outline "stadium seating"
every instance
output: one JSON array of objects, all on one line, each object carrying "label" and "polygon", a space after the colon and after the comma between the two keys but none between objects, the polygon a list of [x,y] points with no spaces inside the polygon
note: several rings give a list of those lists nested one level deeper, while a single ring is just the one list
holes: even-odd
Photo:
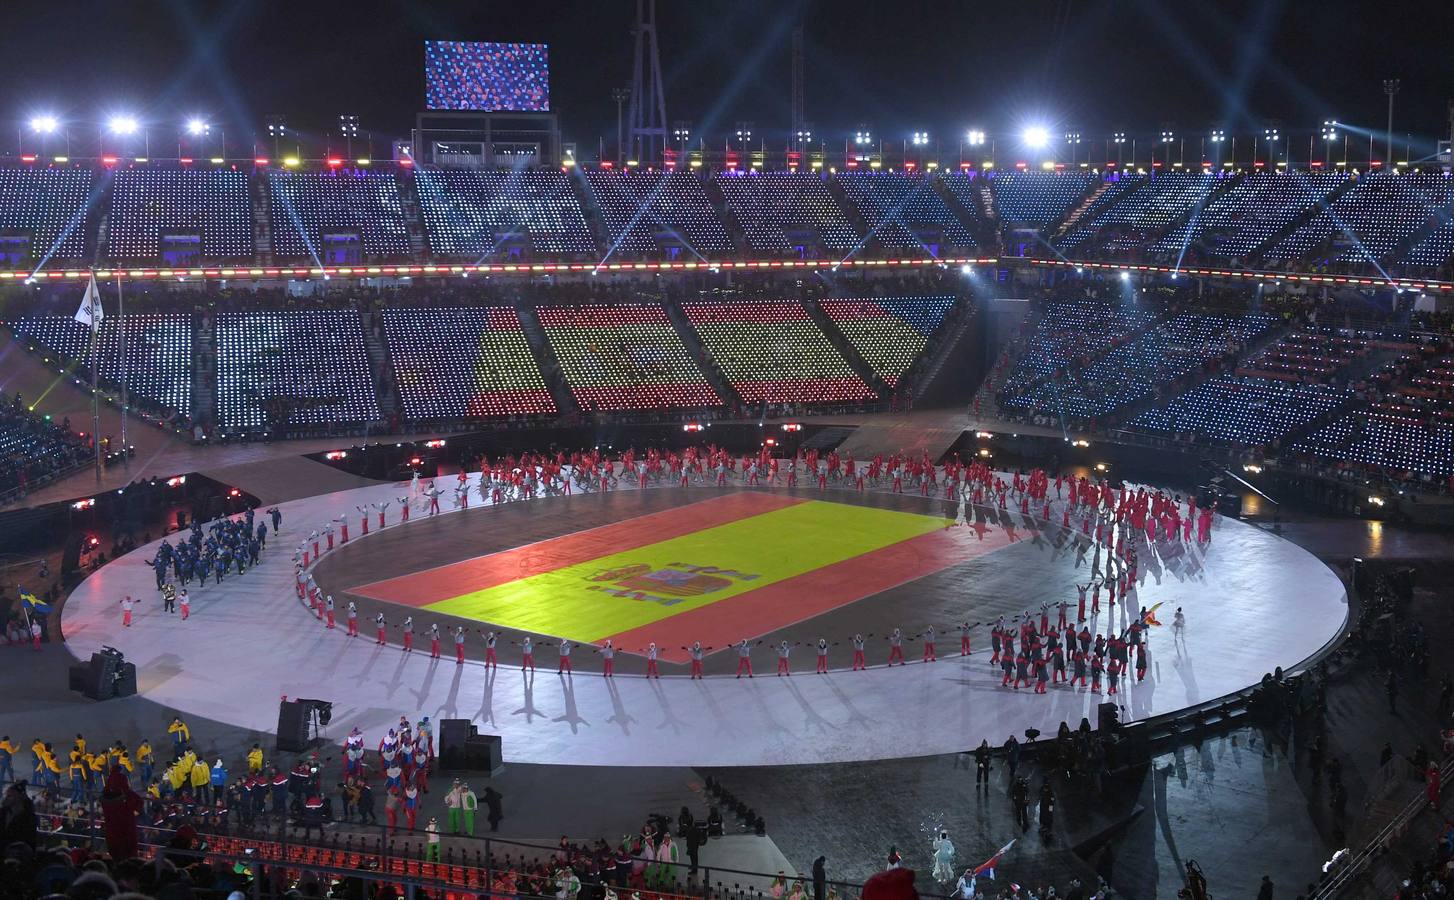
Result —
[{"label": "stadium seating", "polygon": [[1059,385],[1043,385],[1038,408],[1052,408],[1052,400],[1070,417],[1085,417],[1103,415],[1147,396],[1160,386],[1193,370],[1207,361],[1219,358],[1237,344],[1242,344],[1273,325],[1272,318],[1253,315],[1231,317],[1213,314],[1181,313],[1144,332],[1134,340],[1119,344],[1084,368],[1072,371],[1070,379]]},{"label": "stadium seating", "polygon": [[928,340],[943,322],[956,300],[955,296],[926,296],[853,299],[825,299],[818,302],[820,306],[877,375],[890,387],[896,386],[900,378],[923,351]]},{"label": "stadium seating", "polygon": [[331,261],[332,235],[355,239],[364,258],[405,257],[410,251],[408,232],[401,206],[398,184],[394,172],[340,169],[323,172],[311,172],[270,169],[267,173],[270,225],[274,253],[285,258],[316,258]]},{"label": "stadium seating", "polygon": [[1086,361],[1154,321],[1155,314],[1147,310],[1123,307],[1096,301],[1056,301],[1049,305],[1016,364],[1007,377],[1002,389],[1010,396],[1016,395],[1076,362]]},{"label": "stadium seating", "polygon": [[1454,262],[1454,211],[1447,211],[1439,225],[1422,239],[1410,247],[1397,259],[1397,263],[1402,265],[1423,268],[1439,268]]},{"label": "stadium seating", "polygon": [[1354,331],[1328,328],[1310,327],[1295,331],[1265,349],[1256,357],[1244,363],[1238,373],[1285,380],[1322,383],[1335,376],[1345,367],[1368,352],[1368,342],[1372,335]]},{"label": "stadium seating", "polygon": [[933,178],[888,172],[839,173],[835,178],[849,202],[855,207],[868,225],[870,239],[885,249],[916,250],[928,244],[938,244],[942,250],[974,248],[976,242],[969,231],[936,191]]},{"label": "stadium seating", "polygon": [[525,251],[542,255],[596,254],[597,250],[569,175],[558,170],[525,170],[517,171],[420,168],[414,175],[430,249],[435,255],[479,257]]},{"label": "stadium seating", "polygon": [[1085,227],[1094,222],[1103,211],[1114,206],[1124,197],[1138,190],[1147,180],[1144,176],[1118,175],[1095,188],[1088,203],[1080,211],[1072,227],[1053,242],[1056,247],[1074,249],[1095,235],[1095,226]]},{"label": "stadium seating", "polygon": [[418,421],[552,414],[557,410],[514,309],[505,305],[449,308],[384,308],[383,319],[390,359],[406,417]]},{"label": "stadium seating", "polygon": [[1169,233],[1151,248],[1156,252],[1178,252],[1184,247],[1194,247],[1204,254],[1227,258],[1239,258],[1251,252],[1304,212],[1326,198],[1347,176],[1338,172],[1260,172],[1247,176],[1209,203],[1186,223]]},{"label": "stadium seating", "polygon": [[111,259],[156,262],[163,257],[162,233],[173,232],[200,237],[197,261],[250,260],[254,257],[252,209],[247,172],[230,169],[156,169],[139,167],[118,170],[113,183],[107,237],[107,253]]},{"label": "stadium seating", "polygon": [[216,416],[219,429],[224,433],[263,432],[298,426],[348,426],[371,422],[380,417],[359,314],[356,310],[311,309],[219,313],[216,322],[217,370]]},{"label": "stadium seating", "polygon": [[1175,433],[1194,433],[1210,439],[1253,445],[1266,445],[1305,425],[1336,407],[1350,396],[1348,388],[1319,383],[1298,383],[1264,378],[1222,374],[1175,398],[1164,407],[1145,411],[1131,420],[1130,425],[1151,430]]},{"label": "stadium seating", "polygon": [[1326,258],[1342,262],[1375,264],[1442,210],[1454,203],[1454,180],[1442,173],[1399,173],[1378,171],[1361,175],[1356,183],[1298,229],[1281,240],[1264,255],[1271,260],[1299,259],[1328,245]]},{"label": "stadium seating", "polygon": [[874,398],[874,393],[818,328],[800,302],[787,300],[740,300],[719,302],[695,301],[684,304],[685,312],[710,353],[743,400],[750,403],[803,404],[866,401]]},{"label": "stadium seating", "polygon": [[574,396],[583,411],[650,410],[718,406],[722,402],[703,375],[700,366],[684,344],[663,307],[654,302],[537,307],[538,317]]},{"label": "stadium seating", "polygon": [[823,178],[812,173],[752,172],[745,173],[729,172],[716,174],[714,182],[723,194],[728,208],[743,230],[751,250],[778,253],[790,252],[794,247],[820,245],[831,252],[847,253],[859,244],[859,236],[830,192]]},{"label": "stadium seating", "polygon": [[1443,477],[1454,471],[1454,422],[1430,416],[1418,410],[1396,404],[1376,404],[1372,408],[1342,417],[1296,442],[1292,449],[1336,460],[1361,463]]},{"label": "stadium seating", "polygon": [[994,193],[997,213],[1002,225],[1007,228],[1020,225],[1046,229],[1062,221],[1078,201],[1088,193],[1100,179],[1095,173],[1075,172],[1027,172],[1004,173],[989,180]]},{"label": "stadium seating", "polygon": [[24,486],[33,486],[50,476],[90,457],[84,441],[74,434],[62,430],[58,424],[46,422],[39,417],[0,402],[0,493]]},{"label": "stadium seating", "polygon": [[86,255],[90,220],[89,207],[94,178],[93,169],[76,167],[27,167],[22,168],[0,167],[0,233],[13,232],[29,237],[28,262],[33,264],[48,256],[53,259],[78,259]]},{"label": "stadium seating", "polygon": [[668,254],[676,243],[703,255],[721,254],[732,250],[732,244],[698,177],[690,172],[629,172],[592,169],[584,174],[593,193],[612,248],[630,254]]},{"label": "stadium seating", "polygon": [[[1075,231],[1061,238],[1058,246],[1067,247],[1082,246],[1094,236],[1101,248],[1112,251],[1122,251],[1134,249],[1206,201],[1217,184],[1217,175],[1200,172],[1163,171],[1144,179],[1144,183],[1134,191],[1123,190],[1118,203],[1099,202],[1079,220]],[[1097,235],[1098,230],[1110,228],[1118,233],[1107,236]]]},{"label": "stadium seating", "polygon": [[[133,397],[190,416],[193,361],[191,316],[180,314],[143,312],[126,314],[123,321],[126,341],[125,366],[127,387]],[[12,323],[16,336],[45,347],[65,358],[87,364],[91,329],[69,316],[28,316]],[[108,316],[103,321],[98,341],[99,377],[118,386],[122,378],[121,329],[115,316]]]}]

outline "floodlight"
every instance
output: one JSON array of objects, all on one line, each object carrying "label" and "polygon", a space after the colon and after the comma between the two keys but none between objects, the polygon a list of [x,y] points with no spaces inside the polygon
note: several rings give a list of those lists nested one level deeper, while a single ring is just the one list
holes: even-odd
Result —
[{"label": "floodlight", "polygon": [[1120,277],[1122,281],[1129,281],[1130,277],[1130,273],[1126,270],[1122,270],[1120,273]]},{"label": "floodlight", "polygon": [[189,134],[194,135],[202,135],[207,133],[210,129],[209,123],[199,118],[194,118],[189,120],[186,127]]},{"label": "floodlight", "polygon": [[117,134],[126,135],[134,134],[138,129],[139,126],[137,121],[134,117],[126,115],[119,115],[111,118],[108,123],[108,127],[110,131]]},{"label": "floodlight", "polygon": [[1046,146],[1049,141],[1049,132],[1043,127],[1037,126],[1033,126],[1025,129],[1022,136],[1024,144],[1031,148],[1040,148]]},{"label": "floodlight", "polygon": [[985,133],[981,130],[969,130],[967,137],[967,143],[973,146],[983,145],[985,141]]},{"label": "floodlight", "polygon": [[53,115],[38,115],[30,120],[30,126],[32,130],[41,133],[53,133],[58,127],[58,121]]}]

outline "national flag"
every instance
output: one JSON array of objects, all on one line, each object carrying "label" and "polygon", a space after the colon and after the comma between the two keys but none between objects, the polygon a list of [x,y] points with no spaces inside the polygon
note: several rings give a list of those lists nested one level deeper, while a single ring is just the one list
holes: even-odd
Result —
[{"label": "national flag", "polygon": [[1142,619],[1144,625],[1151,626],[1161,626],[1162,624],[1155,616],[1155,612],[1164,602],[1164,600],[1144,610],[1142,614]]},{"label": "national flag", "polygon": [[101,299],[94,274],[92,274],[78,310],[74,317],[76,321],[86,325],[94,331],[100,328],[104,315]]},{"label": "national flag", "polygon": [[1014,845],[1017,839],[1013,839],[1007,844],[998,850],[990,859],[973,870],[972,875],[976,878],[984,877],[991,880],[995,880],[995,870],[1001,859]]},{"label": "national flag", "polygon": [[25,606],[31,613],[43,615],[49,614],[52,610],[51,605],[41,600],[33,593],[21,588],[19,592],[19,598]]}]

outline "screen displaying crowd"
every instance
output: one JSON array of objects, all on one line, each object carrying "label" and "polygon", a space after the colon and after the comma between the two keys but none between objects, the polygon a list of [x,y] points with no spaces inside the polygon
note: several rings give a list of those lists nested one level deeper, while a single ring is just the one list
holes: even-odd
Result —
[{"label": "screen displaying crowd", "polygon": [[549,112],[549,83],[548,44],[453,41],[425,41],[426,106],[430,109],[441,110],[512,111]]}]

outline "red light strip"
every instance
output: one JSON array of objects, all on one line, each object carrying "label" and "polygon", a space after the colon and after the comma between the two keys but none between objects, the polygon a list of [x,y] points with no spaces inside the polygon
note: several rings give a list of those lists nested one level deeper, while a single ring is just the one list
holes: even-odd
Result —
[{"label": "red light strip", "polygon": [[[932,259],[904,258],[830,260],[751,260],[582,263],[502,263],[471,265],[438,263],[312,267],[307,266],[164,268],[96,269],[97,277],[140,280],[174,278],[227,279],[349,277],[408,276],[446,277],[479,274],[525,275],[563,273],[692,271],[734,269],[793,269],[816,270],[840,268],[961,266],[999,264],[1150,273],[1175,273],[1196,276],[1297,282],[1312,284],[1356,284],[1427,291],[1454,292],[1454,282],[1220,269],[1201,267],[1172,267],[1109,262],[1034,258],[959,257]],[[70,269],[33,273],[23,270],[0,271],[0,282],[36,278],[81,280],[90,276],[90,270]]]}]

